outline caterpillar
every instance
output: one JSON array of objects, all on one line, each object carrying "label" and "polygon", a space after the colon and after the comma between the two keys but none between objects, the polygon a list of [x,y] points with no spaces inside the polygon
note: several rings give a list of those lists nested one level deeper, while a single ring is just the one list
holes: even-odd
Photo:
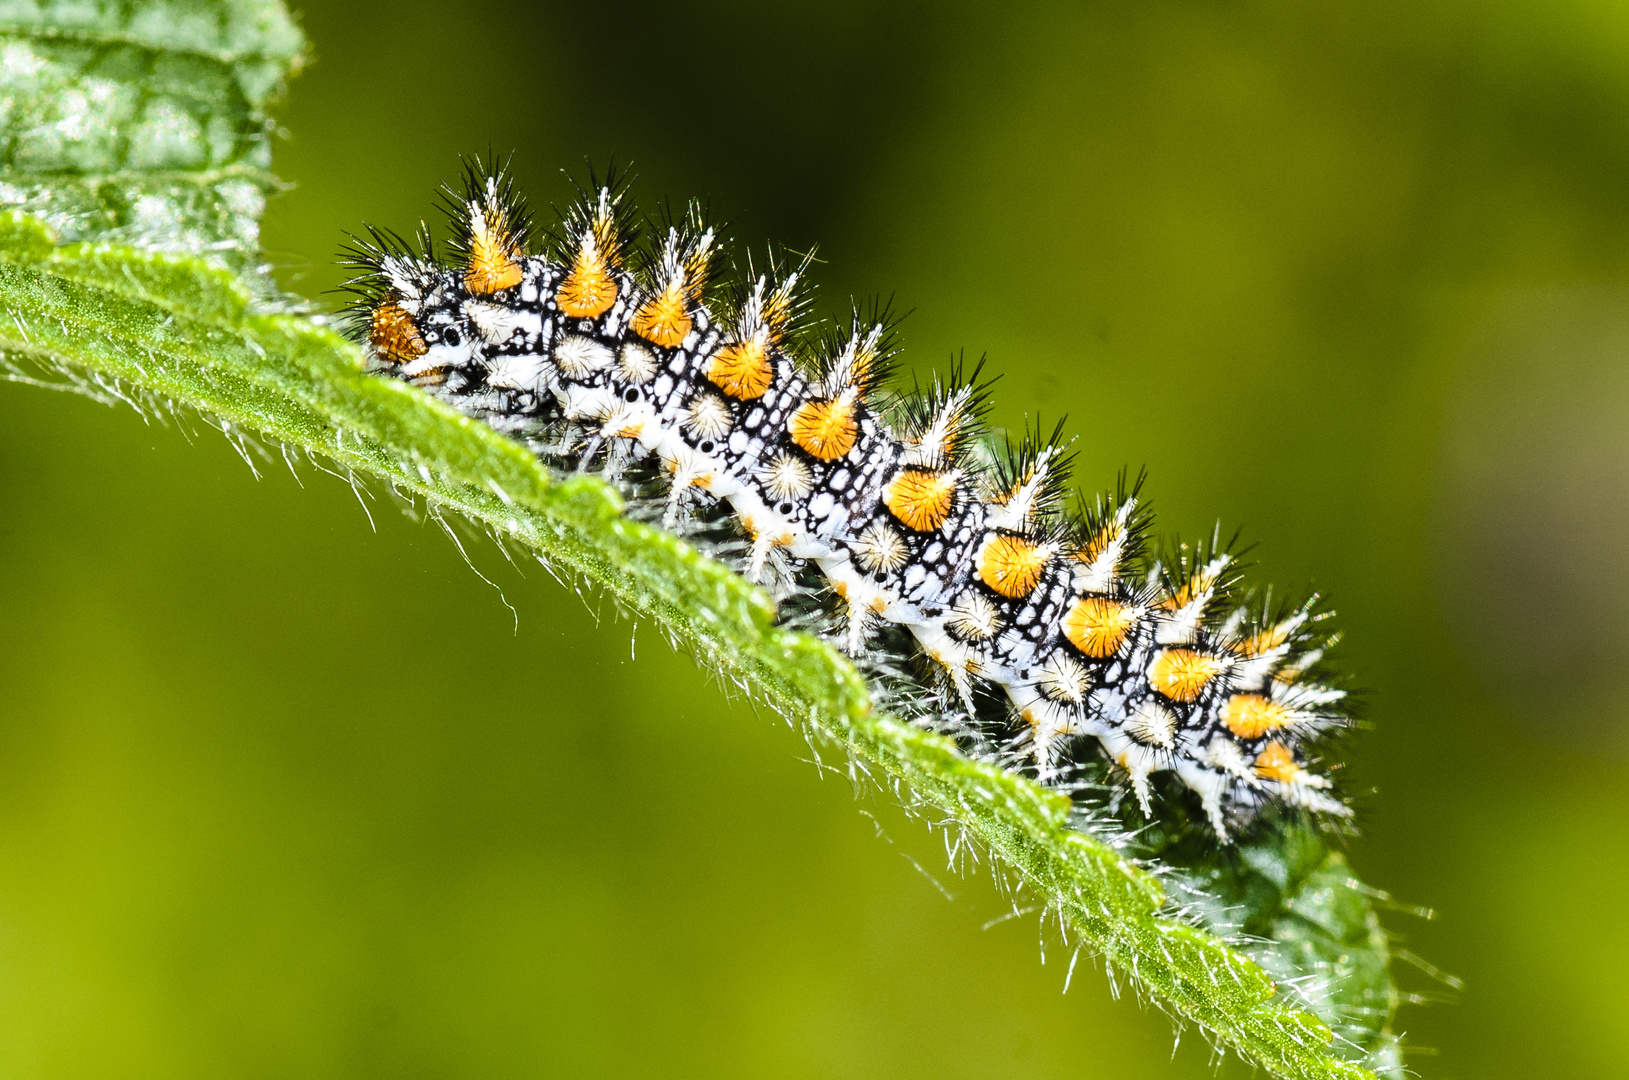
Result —
[{"label": "caterpillar", "polygon": [[552,229],[541,230],[504,167],[477,159],[441,195],[452,233],[444,262],[422,220],[413,241],[371,225],[344,250],[351,327],[378,373],[405,381],[526,444],[558,468],[596,469],[658,507],[669,529],[712,515],[729,518],[745,541],[734,558],[752,581],[809,579],[824,586],[831,635],[850,656],[865,657],[904,635],[926,675],[922,685],[1042,783],[1058,786],[1100,753],[1152,818],[1154,773],[1173,773],[1192,794],[1219,843],[1274,802],[1338,820],[1351,815],[1309,753],[1320,736],[1351,721],[1345,693],[1321,670],[1330,635],[1316,597],[1288,606],[1240,590],[1238,558],[1220,541],[1156,552],[1140,476],[1088,501],[1070,497],[1071,460],[1061,427],[994,447],[986,425],[989,383],[961,363],[908,391],[889,388],[898,350],[895,319],[883,308],[855,309],[847,327],[811,319],[810,256],[777,251],[726,280],[723,242],[699,205],[641,222],[630,207],[626,177],[593,177]]}]

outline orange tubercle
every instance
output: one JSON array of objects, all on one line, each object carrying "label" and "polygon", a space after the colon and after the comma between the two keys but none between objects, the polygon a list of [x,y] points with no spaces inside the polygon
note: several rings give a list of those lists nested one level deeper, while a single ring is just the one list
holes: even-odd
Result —
[{"label": "orange tubercle", "polygon": [[1292,751],[1284,743],[1273,741],[1257,757],[1254,764],[1257,775],[1265,779],[1287,784],[1295,783],[1303,776],[1303,772]]},{"label": "orange tubercle", "polygon": [[1229,698],[1221,711],[1220,718],[1227,728],[1236,736],[1247,739],[1257,738],[1269,731],[1287,726],[1293,721],[1290,710],[1258,694],[1236,694]]},{"label": "orange tubercle", "polygon": [[1281,623],[1278,625],[1261,631],[1245,639],[1238,647],[1238,652],[1247,657],[1254,657],[1262,655],[1284,644],[1289,638],[1288,624]]},{"label": "orange tubercle", "polygon": [[678,287],[671,287],[643,303],[633,318],[632,327],[640,336],[659,346],[671,348],[680,344],[692,330],[692,319],[688,312],[684,290]]},{"label": "orange tubercle", "polygon": [[508,238],[494,222],[486,221],[486,227],[476,229],[471,239],[469,258],[465,273],[465,285],[475,295],[488,295],[520,284],[523,277],[522,268]]},{"label": "orange tubercle", "polygon": [[1096,533],[1074,553],[1074,559],[1088,565],[1096,561],[1122,533],[1122,526],[1117,522],[1111,521]]},{"label": "orange tubercle", "polygon": [[1117,652],[1137,619],[1137,610],[1131,606],[1105,597],[1087,597],[1076,602],[1065,617],[1063,627],[1066,638],[1084,655],[1103,660]]},{"label": "orange tubercle", "polygon": [[743,401],[757,399],[768,390],[773,378],[773,370],[766,345],[761,340],[753,339],[744,342],[725,346],[714,355],[707,370],[707,378],[724,393]]},{"label": "orange tubercle", "polygon": [[987,541],[977,555],[977,568],[981,579],[989,588],[1008,598],[1017,599],[1027,596],[1036,588],[1051,557],[1051,548],[1015,535],[998,534]]},{"label": "orange tubercle", "polygon": [[908,468],[901,471],[888,485],[884,492],[883,501],[895,518],[916,532],[934,532],[944,524],[952,508],[959,476],[954,470],[936,471]]},{"label": "orange tubercle", "polygon": [[1214,574],[1201,573],[1196,575],[1174,592],[1160,601],[1159,606],[1164,609],[1172,611],[1180,610],[1211,589],[1217,581]]},{"label": "orange tubercle", "polygon": [[1186,703],[1197,699],[1207,684],[1222,671],[1224,666],[1221,660],[1193,650],[1177,648],[1165,650],[1156,656],[1150,667],[1148,677],[1153,688],[1171,700]]},{"label": "orange tubercle", "polygon": [[858,428],[852,396],[846,394],[835,399],[809,402],[801,406],[788,421],[788,428],[793,444],[821,461],[834,461],[849,453],[858,437]]},{"label": "orange tubercle", "polygon": [[586,240],[574,260],[572,269],[558,289],[556,302],[561,311],[568,316],[580,318],[592,318],[602,314],[614,304],[618,294],[617,283],[596,244],[591,240]]}]

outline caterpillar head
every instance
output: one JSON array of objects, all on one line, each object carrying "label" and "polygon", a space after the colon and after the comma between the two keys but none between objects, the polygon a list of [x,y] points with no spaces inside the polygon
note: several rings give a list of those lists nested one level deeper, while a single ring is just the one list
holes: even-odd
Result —
[{"label": "caterpillar head", "polygon": [[417,251],[397,236],[370,228],[368,239],[357,238],[345,253],[345,263],[358,272],[343,288],[353,296],[348,313],[354,330],[368,348],[371,362],[399,377],[427,385],[444,383],[448,372],[480,360],[476,327],[467,308],[470,298],[457,273],[436,266],[427,236],[421,234]]}]

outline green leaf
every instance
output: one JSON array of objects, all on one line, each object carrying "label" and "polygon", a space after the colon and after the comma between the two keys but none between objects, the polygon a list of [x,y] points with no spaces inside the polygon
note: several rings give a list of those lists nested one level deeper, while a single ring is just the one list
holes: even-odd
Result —
[{"label": "green leaf", "polygon": [[771,598],[682,539],[623,515],[620,494],[592,476],[558,477],[522,447],[402,384],[366,374],[359,351],[318,317],[294,315],[257,268],[256,237],[263,196],[270,188],[267,103],[301,56],[301,37],[278,4],[199,2],[101,6],[0,4],[0,82],[6,87],[0,228],[0,349],[16,378],[71,387],[149,408],[197,410],[231,438],[256,437],[322,456],[348,471],[462,516],[533,552],[560,575],[589,581],[746,691],[800,725],[922,814],[960,829],[1050,912],[1075,946],[1105,958],[1136,990],[1276,1076],[1301,1079],[1401,1074],[1400,1054],[1390,1026],[1398,997],[1388,973],[1390,955],[1368,891],[1318,832],[1296,819],[1270,820],[1230,850],[1181,823],[1133,842],[1104,808],[1081,807],[995,764],[967,758],[951,740],[875,708],[866,681],[824,640],[779,626]]},{"label": "green leaf", "polygon": [[246,275],[253,288],[270,296],[271,285],[255,272],[260,218],[276,179],[269,173],[271,125],[266,109],[302,56],[304,40],[281,4],[195,0],[143,3],[0,0],[0,203],[44,219],[65,240],[100,240],[208,255]]}]

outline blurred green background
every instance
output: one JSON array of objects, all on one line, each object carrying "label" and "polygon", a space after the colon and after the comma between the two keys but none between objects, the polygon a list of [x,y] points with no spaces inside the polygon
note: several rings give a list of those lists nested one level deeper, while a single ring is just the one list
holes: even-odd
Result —
[{"label": "blurred green background", "polygon": [[[1402,1012],[1424,1077],[1629,1076],[1629,785],[1629,7],[1606,2],[925,4],[415,3],[313,4],[301,13],[316,56],[279,113],[278,172],[298,186],[272,202],[264,237],[287,285],[315,298],[340,280],[330,253],[364,219],[407,230],[466,151],[508,150],[535,203],[561,202],[583,157],[633,159],[643,205],[704,195],[741,244],[820,244],[823,307],[881,291],[905,308],[908,369],[924,372],[963,346],[1003,370],[996,419],[1069,413],[1087,486],[1146,463],[1165,531],[1203,532],[1218,516],[1257,540],[1261,577],[1333,596],[1372,720],[1349,769],[1363,828],[1350,857],[1367,880],[1442,917],[1388,916],[1403,945],[1466,980],[1454,1003]],[[369,520],[348,488],[312,469],[249,471],[220,437],[20,386],[0,386],[0,1074],[10,1077],[513,1077],[555,1075],[758,1077],[1211,1077],[1208,1047],[1133,1000],[1116,1001],[1085,965],[1064,997],[1065,955],[1039,956],[1033,919],[981,926],[1007,909],[987,879],[946,873],[941,838],[811,767],[799,736],[736,702],[647,631],[631,660],[630,627],[481,543],[470,555],[518,612],[517,620],[440,532],[377,500]],[[1431,980],[1403,966],[1404,987],[1430,993]]]}]

